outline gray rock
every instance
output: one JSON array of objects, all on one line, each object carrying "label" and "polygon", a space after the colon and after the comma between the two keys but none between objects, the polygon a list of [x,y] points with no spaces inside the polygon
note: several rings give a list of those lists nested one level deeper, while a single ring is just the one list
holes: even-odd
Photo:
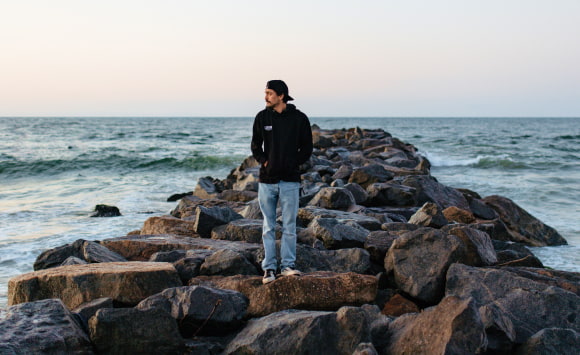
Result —
[{"label": "gray rock", "polygon": [[262,230],[263,220],[253,219],[237,219],[225,225],[219,226],[213,229],[210,238],[215,239],[237,241],[243,241],[253,243],[262,243]]},{"label": "gray rock", "polygon": [[89,217],[114,217],[121,216],[121,214],[119,210],[116,206],[112,206],[101,204],[95,206],[95,208],[94,213]]},{"label": "gray rock", "polygon": [[299,209],[298,216],[298,221],[300,225],[307,226],[315,219],[322,218],[336,218],[340,223],[345,223],[350,221],[355,223],[368,230],[381,230],[381,222],[374,218],[359,214],[336,210],[329,210],[322,208],[310,206]]},{"label": "gray rock", "polygon": [[170,250],[172,251],[162,252],[157,252],[151,255],[149,259],[149,261],[154,262],[170,262],[172,263],[177,261],[185,257],[186,255],[186,250]]},{"label": "gray rock", "polygon": [[498,260],[492,241],[487,233],[468,227],[453,227],[453,225],[449,225],[450,228],[442,228],[446,232],[458,236],[463,241],[467,248],[467,253],[466,257],[470,260],[468,263],[473,266],[487,266],[496,264]]},{"label": "gray rock", "polygon": [[60,266],[73,265],[77,265],[88,264],[88,262],[84,260],[74,256],[70,256],[64,261],[63,262]]},{"label": "gray rock", "polygon": [[135,308],[142,310],[160,309],[169,314],[178,322],[181,334],[185,337],[191,337],[195,334],[223,334],[239,328],[243,323],[249,302],[243,294],[230,290],[218,289],[202,286],[186,286],[167,289],[140,302]]},{"label": "gray rock", "polygon": [[434,177],[427,175],[413,175],[404,177],[400,183],[403,185],[411,187],[416,190],[416,201],[417,205],[422,205],[428,202],[434,203],[442,210],[448,207],[453,206],[469,211],[469,205],[463,194],[458,191],[457,190],[439,183]]},{"label": "gray rock", "polygon": [[389,343],[386,353],[395,355],[400,354],[471,354],[482,353],[486,347],[486,334],[476,304],[473,299],[463,299],[456,297],[446,297],[437,306],[426,309],[419,313],[412,313],[403,315],[392,322],[387,333]]},{"label": "gray rock", "polygon": [[256,275],[260,273],[254,264],[251,263],[242,253],[228,249],[222,249],[207,257],[200,268],[200,275],[235,275],[239,274],[246,275]]},{"label": "gray rock", "polygon": [[523,209],[510,199],[500,196],[495,195],[484,198],[483,201],[497,212],[509,231],[513,241],[524,243],[533,246],[562,245],[567,245],[566,241],[556,230],[540,221]]},{"label": "gray rock", "polygon": [[435,304],[443,298],[446,272],[450,265],[463,259],[467,250],[461,239],[453,235],[447,235],[437,230],[425,228],[403,234],[394,241],[385,258],[385,268],[388,272],[393,274],[396,285],[411,296],[429,304]]},{"label": "gray rock", "polygon": [[436,204],[427,202],[409,219],[409,223],[427,227],[437,228],[441,228],[449,223],[444,216],[442,212]]},{"label": "gray rock", "polygon": [[515,343],[523,343],[535,333],[545,328],[569,328],[580,332],[580,319],[578,315],[578,306],[580,302],[580,296],[557,287],[551,286],[524,278],[504,270],[476,268],[460,264],[453,264],[449,269],[447,274],[446,295],[453,295],[464,298],[472,297],[479,307],[494,305],[498,307],[510,318],[516,333]]},{"label": "gray rock", "polygon": [[415,194],[416,192],[414,188],[393,183],[374,183],[369,185],[368,185],[366,190],[368,194],[368,198],[364,204],[367,206],[411,206],[415,205]]},{"label": "gray rock", "polygon": [[341,165],[340,167],[332,177],[334,179],[348,180],[349,179],[351,175],[353,170],[351,166],[349,165]]},{"label": "gray rock", "polygon": [[199,235],[205,238],[211,238],[211,231],[214,227],[225,224],[237,219],[241,219],[243,217],[228,207],[213,207],[209,208],[202,206],[197,206],[196,211],[194,229]]},{"label": "gray rock", "polygon": [[372,261],[378,264],[383,264],[387,252],[393,243],[396,238],[397,240],[398,235],[390,233],[386,231],[372,231],[366,239],[364,244],[364,248],[370,255]]},{"label": "gray rock", "polygon": [[354,198],[356,204],[361,204],[367,200],[368,198],[368,194],[365,189],[364,189],[359,185],[355,183],[349,183],[343,186],[345,188],[350,191]]},{"label": "gray rock", "polygon": [[378,182],[385,182],[392,179],[395,175],[393,173],[385,169],[382,165],[376,164],[371,164],[354,170],[349,179],[348,183],[356,183],[363,187],[363,188],[367,188],[370,184]]},{"label": "gray rock", "polygon": [[493,354],[511,354],[513,351],[516,334],[512,321],[504,311],[494,304],[479,307],[479,311],[486,333],[488,342],[487,351]]},{"label": "gray rock", "polygon": [[122,262],[127,261],[124,257],[112,251],[98,243],[90,241],[85,241],[83,244],[82,249],[84,260],[91,263],[114,262]]},{"label": "gray rock", "polygon": [[122,308],[120,309],[100,309],[89,321],[89,331],[91,340],[98,353],[117,354],[181,354],[185,348],[184,342],[179,333],[177,323],[173,317],[164,310],[156,309],[141,310],[133,308]]},{"label": "gray rock", "polygon": [[93,354],[92,346],[89,339],[74,316],[59,299],[47,299],[40,301],[25,303],[9,307],[0,319],[0,354]]},{"label": "gray rock", "polygon": [[352,355],[378,355],[378,353],[374,346],[372,342],[369,342],[365,343],[360,343],[355,349]]},{"label": "gray rock", "polygon": [[337,312],[307,311],[288,310],[272,314],[264,317],[251,320],[248,324],[229,344],[223,353],[227,354],[241,353],[256,354],[340,354],[351,355],[359,343],[368,341],[368,327],[360,310],[341,310]]},{"label": "gray rock", "polygon": [[215,198],[220,193],[219,189],[215,186],[214,179],[209,176],[206,177],[198,178],[198,182],[193,193],[194,196],[204,199]]},{"label": "gray rock", "polygon": [[572,329],[550,328],[548,329],[544,329],[535,334],[519,347],[515,353],[515,355],[577,355],[580,351],[580,334]]},{"label": "gray rock", "polygon": [[88,330],[88,320],[93,316],[94,316],[99,309],[108,308],[114,308],[114,304],[112,299],[107,297],[99,298],[82,304],[74,309],[73,312],[79,314],[85,323]]},{"label": "gray rock", "polygon": [[492,240],[493,245],[498,259],[497,265],[508,266],[533,267],[540,268],[544,267],[541,261],[526,247],[523,244],[496,240]]},{"label": "gray rock", "polygon": [[263,219],[263,215],[262,215],[258,200],[255,200],[248,202],[247,205],[240,213],[241,216],[246,219]]},{"label": "gray rock", "polygon": [[253,200],[257,198],[259,194],[255,191],[239,190],[232,190],[228,189],[221,192],[217,195],[217,198],[222,199],[227,201],[244,202],[248,202]]},{"label": "gray rock", "polygon": [[72,256],[81,259],[85,258],[83,256],[82,247],[85,241],[84,239],[79,239],[72,243],[62,246],[55,248],[50,249],[43,252],[37,257],[34,263],[33,267],[35,271],[40,270],[46,269],[59,266],[68,258]]},{"label": "gray rock", "polygon": [[307,205],[315,206],[328,209],[339,210],[347,210],[350,206],[355,205],[355,200],[352,194],[349,190],[345,188],[333,187],[326,187],[321,189],[312,199]]},{"label": "gray rock", "polygon": [[352,222],[341,223],[336,218],[319,218],[312,221],[309,226],[315,236],[323,242],[326,248],[331,249],[335,249],[355,247],[362,247],[366,239],[370,232],[357,224]]},{"label": "gray rock", "polygon": [[205,262],[206,258],[210,256],[215,253],[215,251],[202,249],[188,250],[184,257],[174,262],[173,265],[177,271],[181,280],[183,284],[187,284],[190,279],[199,275],[200,275],[201,265]]}]

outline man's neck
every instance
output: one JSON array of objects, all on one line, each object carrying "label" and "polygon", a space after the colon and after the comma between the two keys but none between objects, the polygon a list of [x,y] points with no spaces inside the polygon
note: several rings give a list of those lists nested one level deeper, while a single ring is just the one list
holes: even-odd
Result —
[{"label": "man's neck", "polygon": [[286,103],[283,102],[277,105],[273,108],[276,112],[281,113],[285,110],[287,106]]}]

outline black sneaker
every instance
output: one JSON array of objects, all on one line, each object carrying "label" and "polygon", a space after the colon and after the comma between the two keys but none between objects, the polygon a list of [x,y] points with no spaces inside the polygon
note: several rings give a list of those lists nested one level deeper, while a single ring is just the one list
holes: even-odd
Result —
[{"label": "black sneaker", "polygon": [[269,269],[265,271],[262,281],[263,284],[266,284],[271,282],[275,280],[276,278],[275,271],[270,269]]},{"label": "black sneaker", "polygon": [[293,275],[300,276],[302,273],[298,270],[293,267],[286,267],[282,270],[281,274],[284,276],[291,276]]}]

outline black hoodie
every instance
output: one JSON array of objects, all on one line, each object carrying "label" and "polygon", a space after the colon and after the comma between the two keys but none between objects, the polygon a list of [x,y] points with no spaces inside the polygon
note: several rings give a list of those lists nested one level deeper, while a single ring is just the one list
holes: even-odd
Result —
[{"label": "black hoodie", "polygon": [[[259,177],[261,183],[278,183],[279,181],[300,182],[300,175],[299,166],[309,160],[313,150],[311,126],[307,116],[296,108],[293,104],[287,104],[286,109],[281,113],[269,108],[264,109],[257,114],[254,121],[251,148],[254,158],[262,164]],[[268,165],[264,167],[266,160]]]}]

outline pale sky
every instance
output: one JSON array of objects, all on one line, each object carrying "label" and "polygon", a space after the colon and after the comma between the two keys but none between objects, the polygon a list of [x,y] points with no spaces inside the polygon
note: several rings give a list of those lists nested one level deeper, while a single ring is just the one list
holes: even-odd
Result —
[{"label": "pale sky", "polygon": [[216,0],[0,0],[0,116],[252,116],[264,106],[263,94],[266,80],[285,79],[299,109],[313,116],[580,116],[580,0],[455,0],[356,1],[296,0],[292,1]]}]

